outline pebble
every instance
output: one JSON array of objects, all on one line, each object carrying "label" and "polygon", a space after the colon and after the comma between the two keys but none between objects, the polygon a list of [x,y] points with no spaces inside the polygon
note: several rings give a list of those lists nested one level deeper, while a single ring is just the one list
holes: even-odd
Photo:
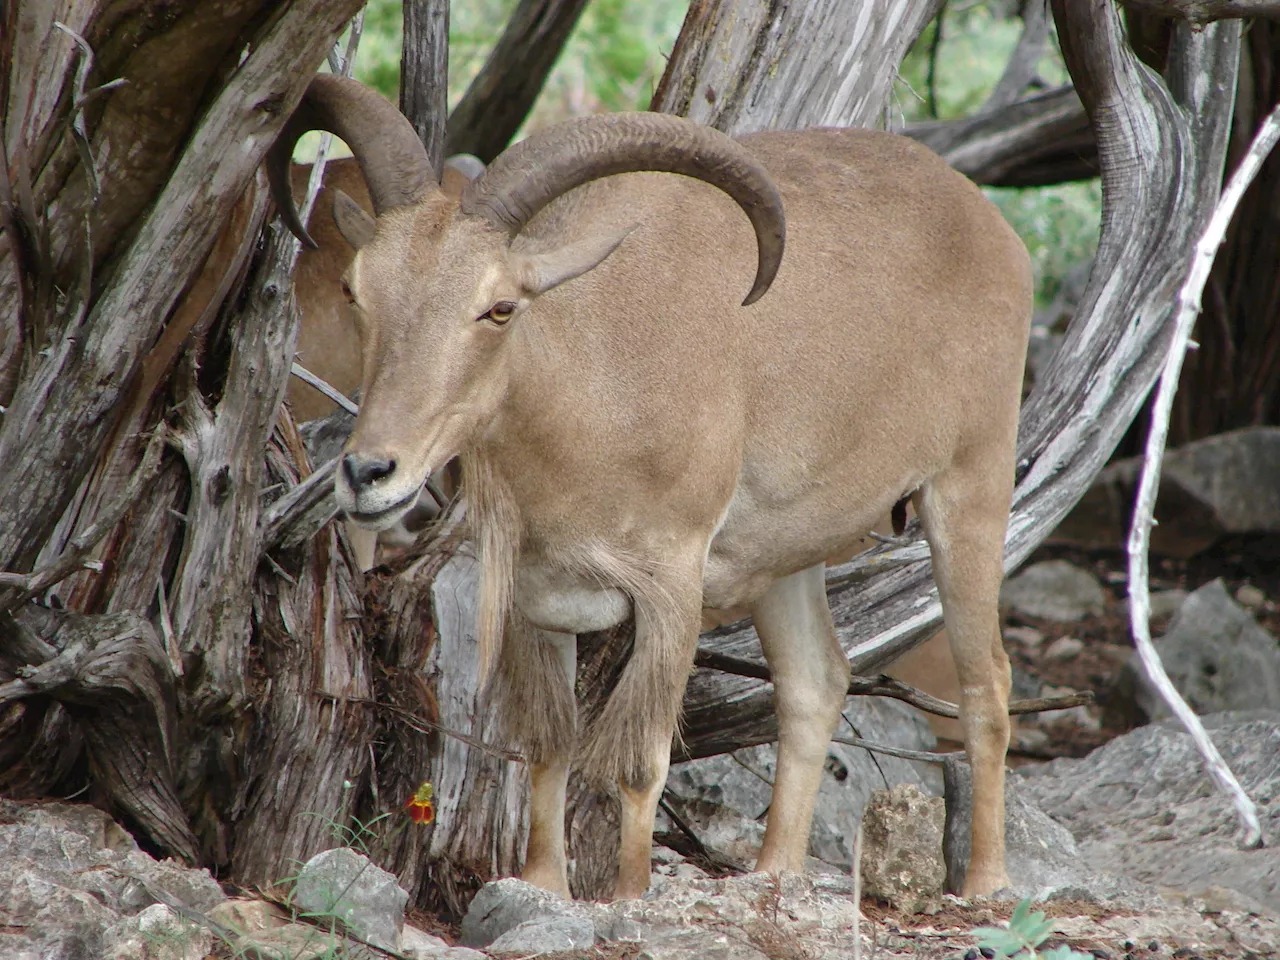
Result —
[{"label": "pebble", "polygon": [[1004,633],[1005,639],[1014,641],[1029,650],[1038,649],[1045,640],[1045,635],[1040,631],[1030,627],[1013,626],[1005,628]]},{"label": "pebble", "polygon": [[1052,642],[1045,651],[1044,658],[1053,661],[1064,661],[1076,658],[1084,650],[1084,643],[1080,639],[1070,636],[1063,636]]},{"label": "pebble", "polygon": [[1265,593],[1259,588],[1249,584],[1244,584],[1236,591],[1235,598],[1241,605],[1252,610],[1257,610],[1265,605],[1267,598]]}]

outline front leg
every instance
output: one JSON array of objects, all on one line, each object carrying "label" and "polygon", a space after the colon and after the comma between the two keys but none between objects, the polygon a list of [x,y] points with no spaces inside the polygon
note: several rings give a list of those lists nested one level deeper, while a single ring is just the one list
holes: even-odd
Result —
[{"label": "front leg", "polygon": [[509,731],[523,745],[529,758],[530,794],[530,822],[525,861],[520,879],[570,899],[566,861],[565,822],[567,782],[575,744],[576,701],[573,693],[576,674],[576,636],[542,629],[526,623],[523,630],[508,629],[499,663],[499,671]]}]

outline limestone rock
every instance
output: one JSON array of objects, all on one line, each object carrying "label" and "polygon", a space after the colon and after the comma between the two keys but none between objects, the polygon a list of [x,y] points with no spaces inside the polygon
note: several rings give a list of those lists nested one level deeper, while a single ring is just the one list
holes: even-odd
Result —
[{"label": "limestone rock", "polygon": [[566,900],[554,894],[515,878],[506,878],[485,884],[472,900],[461,926],[461,940],[463,945],[470,947],[488,947],[505,934],[529,922],[541,923],[564,919],[580,920],[585,918],[590,923],[590,911],[587,904]]},{"label": "limestone rock", "polygon": [[299,873],[294,889],[294,903],[302,911],[313,914],[332,914],[341,920],[351,931],[375,946],[397,951],[408,894],[397,885],[395,877],[375,865],[364,856],[348,848],[337,848],[317,855],[309,860]]},{"label": "limestone rock", "polygon": [[441,938],[427,933],[407,924],[402,928],[399,952],[405,956],[418,960],[429,957],[434,958],[451,948],[449,944]]},{"label": "limestone rock", "polygon": [[118,926],[156,903],[149,890],[160,890],[203,912],[212,908],[226,897],[207,871],[185,868],[171,861],[156,861],[139,849],[130,836],[103,812],[83,804],[17,802],[0,798],[0,931],[0,956],[30,956],[44,960],[53,960],[104,956],[112,946],[105,937],[113,929],[126,940],[138,927]]},{"label": "limestone rock", "polygon": [[203,960],[213,950],[214,938],[208,930],[182,917],[163,904],[153,904],[133,916],[124,918],[104,932],[104,960]]},{"label": "limestone rock", "polygon": [[1106,594],[1096,578],[1090,573],[1075,566],[1064,560],[1052,560],[1033,564],[1005,582],[1000,593],[1001,604],[1027,616],[1060,622],[1076,622],[1088,616],[1101,614],[1105,607]]},{"label": "limestone rock", "polygon": [[[1014,897],[1056,897],[1094,902],[1119,901],[1127,907],[1142,909],[1159,902],[1155,892],[1127,879],[1098,872],[1081,860],[1075,839],[1070,831],[1047,815],[1026,792],[1020,778],[1006,774],[1006,815],[1005,822],[1006,864]],[[948,891],[961,891],[970,854],[972,811],[972,772],[966,760],[952,757],[945,762],[946,796],[946,820],[944,846]]]},{"label": "limestone rock", "polygon": [[[1155,644],[1163,664],[1175,687],[1199,715],[1229,710],[1280,709],[1280,646],[1270,634],[1256,623],[1252,615],[1231,598],[1220,578],[1191,593],[1167,631]],[[1116,680],[1117,699],[1120,703],[1131,698],[1143,718],[1160,719],[1170,715],[1167,707],[1147,679],[1135,654]]]},{"label": "limestone rock", "polygon": [[[1151,550],[1158,555],[1189,557],[1207,548],[1223,536],[1280,531],[1280,486],[1274,481],[1280,474],[1280,427],[1253,427],[1217,435],[1168,451],[1163,459],[1156,511],[1157,526],[1152,530]],[[1050,539],[1089,548],[1118,548],[1125,542],[1141,466],[1141,457],[1116,462],[1104,469]]]},{"label": "limestone rock", "polygon": [[485,950],[492,955],[515,955],[524,957],[586,949],[595,944],[595,924],[591,918],[582,916],[562,916],[532,919],[524,922],[495,939]]},{"label": "limestone rock", "polygon": [[911,784],[901,784],[888,791],[876,791],[863,813],[863,842],[861,865],[863,888],[866,894],[886,900],[908,913],[918,912],[942,896],[945,873],[942,854],[942,839],[945,816],[943,800],[928,797]]},{"label": "limestone rock", "polygon": [[[1208,780],[1189,734],[1170,720],[1135,730],[1108,743],[1083,759],[1058,759],[1009,779],[1017,785],[1016,793],[1032,799],[1072,832],[1079,846],[1079,859],[1089,870],[1122,873],[1138,881],[1203,897],[1215,886],[1233,889],[1273,910],[1280,910],[1280,846],[1245,851],[1238,848],[1239,828],[1232,803]],[[1273,845],[1280,836],[1280,710],[1212,714],[1202,720],[1215,744],[1257,807],[1264,834]]]}]

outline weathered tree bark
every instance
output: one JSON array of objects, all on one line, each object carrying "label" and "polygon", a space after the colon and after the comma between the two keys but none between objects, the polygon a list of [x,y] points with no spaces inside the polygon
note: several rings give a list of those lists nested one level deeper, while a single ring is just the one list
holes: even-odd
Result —
[{"label": "weathered tree bark", "polygon": [[428,156],[439,178],[446,152],[445,145],[445,122],[448,110],[447,95],[449,8],[448,0],[405,0],[403,7],[403,40],[400,81],[400,110],[408,118],[426,147]]},{"label": "weathered tree bark", "polygon": [[650,108],[654,110],[678,114],[735,135],[768,128],[799,129],[810,126],[877,126],[890,103],[899,63],[940,6],[940,0],[912,3],[889,0],[852,4],[839,0],[815,0],[799,5],[773,0],[693,0]]},{"label": "weathered tree bark", "polygon": [[[54,9],[39,2],[7,4],[0,56],[3,239],[0,243],[0,304],[4,321],[1,382],[12,396],[0,427],[0,494],[6,503],[0,533],[0,622],[0,678],[8,695],[0,708],[7,791],[28,795],[75,792],[89,782],[98,800],[170,854],[230,869],[230,875],[248,884],[274,882],[330,842],[324,819],[342,820],[345,778],[364,781],[370,714],[345,702],[369,692],[360,618],[347,558],[332,533],[264,561],[259,530],[263,506],[308,465],[288,418],[275,425],[297,325],[287,290],[295,242],[277,231],[251,261],[267,208],[257,164],[359,0],[298,0],[284,7],[254,2],[184,5],[162,19],[135,5],[73,0]],[[116,526],[114,513],[152,433],[167,420],[176,449]],[[63,569],[84,567],[25,603],[26,571]],[[44,645],[14,641],[39,634]],[[40,607],[56,600],[66,614]],[[55,16],[78,36],[55,28]]]},{"label": "weathered tree bark", "polygon": [[587,0],[520,0],[497,44],[449,117],[446,154],[471,153],[487,163],[493,160],[510,142],[528,114],[586,5]]},{"label": "weathered tree bark", "polygon": [[1095,177],[1099,173],[1095,136],[1075,88],[1067,86],[1009,104],[998,110],[983,111],[959,120],[913,124],[901,131],[935,150],[954,167],[982,185],[1017,187],[1041,186]]}]

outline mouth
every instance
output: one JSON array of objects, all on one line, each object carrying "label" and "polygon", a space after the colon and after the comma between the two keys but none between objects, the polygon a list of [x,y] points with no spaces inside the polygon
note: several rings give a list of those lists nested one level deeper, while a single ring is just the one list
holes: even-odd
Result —
[{"label": "mouth", "polygon": [[404,499],[388,507],[372,512],[363,512],[352,509],[346,511],[348,517],[357,524],[362,527],[380,530],[387,529],[414,507],[418,499],[419,491],[414,489]]}]

